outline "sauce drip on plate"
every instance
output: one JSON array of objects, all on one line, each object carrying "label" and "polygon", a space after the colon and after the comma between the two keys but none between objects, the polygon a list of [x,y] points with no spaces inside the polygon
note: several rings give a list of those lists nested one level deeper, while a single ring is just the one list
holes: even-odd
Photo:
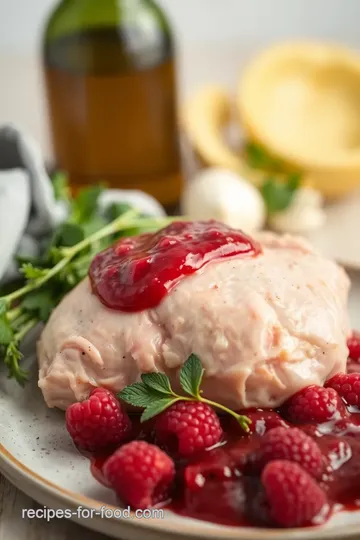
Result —
[{"label": "sauce drip on plate", "polygon": [[156,233],[148,233],[135,237],[125,238],[96,256],[91,263],[89,274],[93,293],[97,295],[101,302],[109,308],[125,312],[136,312],[156,307],[171,290],[177,285],[179,281],[201,269],[208,263],[236,256],[253,257],[262,252],[260,244],[241,231],[233,229],[216,221],[196,222],[176,221]]},{"label": "sauce drip on plate", "polygon": [[[252,433],[248,435],[244,434],[232,417],[226,416],[221,417],[222,426],[224,431],[224,441],[216,448],[201,452],[188,460],[182,459],[176,460],[178,481],[167,508],[183,516],[231,526],[259,526],[272,527],[276,526],[269,516],[259,475],[246,470],[247,456],[259,447],[263,434],[274,427],[281,426],[297,427],[313,438],[321,449],[324,461],[327,465],[319,484],[327,494],[329,507],[323,517],[324,521],[337,512],[359,510],[360,506],[360,418],[359,409],[354,413],[349,413],[344,419],[331,421],[325,424],[293,424],[282,417],[282,411],[254,409],[240,411],[252,418]],[[134,437],[155,444],[152,420],[148,422],[149,426],[140,423],[135,413],[131,418],[134,425]],[[96,480],[108,487],[102,469],[108,454],[90,455],[91,471]]]}]

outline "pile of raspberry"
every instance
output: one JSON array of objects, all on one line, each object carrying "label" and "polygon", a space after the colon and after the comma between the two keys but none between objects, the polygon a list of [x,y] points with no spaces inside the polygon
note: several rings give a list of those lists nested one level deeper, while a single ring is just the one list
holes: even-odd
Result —
[{"label": "pile of raspberry", "polygon": [[[78,447],[93,452],[114,451],[104,463],[102,471],[108,485],[112,487],[123,502],[134,508],[142,509],[169,502],[176,486],[181,485],[186,492],[193,494],[207,489],[207,478],[224,483],[230,478],[240,481],[249,479],[257,485],[255,507],[252,499],[245,505],[254,524],[263,524],[258,511],[261,505],[261,515],[266,514],[265,524],[280,527],[300,527],[323,522],[332,510],[322,481],[331,469],[331,464],[318,445],[315,439],[294,424],[320,425],[329,422],[347,423],[347,406],[360,406],[360,374],[336,374],[322,387],[314,385],[305,388],[290,398],[282,407],[281,414],[271,411],[246,411],[252,421],[250,433],[245,435],[239,427],[239,437],[249,440],[254,436],[255,445],[249,445],[240,458],[224,452],[224,434],[220,420],[215,411],[208,405],[197,401],[179,401],[152,420],[146,439],[138,439],[130,418],[122,405],[111,392],[103,388],[95,388],[87,400],[71,405],[66,412],[66,427]],[[215,448],[214,454],[208,451]]]}]

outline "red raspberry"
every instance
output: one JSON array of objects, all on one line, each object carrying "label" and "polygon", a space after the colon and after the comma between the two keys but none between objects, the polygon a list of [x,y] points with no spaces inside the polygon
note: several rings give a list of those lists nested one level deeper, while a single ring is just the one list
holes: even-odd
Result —
[{"label": "red raspberry", "polygon": [[219,419],[214,410],[206,404],[196,401],[179,401],[161,414],[156,421],[155,428],[157,439],[160,445],[164,446],[169,452],[177,452],[182,456],[189,456],[197,452],[208,448],[219,442],[222,436],[222,430]]},{"label": "red raspberry", "polygon": [[119,448],[105,463],[103,467],[103,471],[106,479],[124,503],[136,508],[142,509],[149,508],[168,499],[170,491],[175,475],[175,467],[171,458],[158,447],[143,441],[132,441]]},{"label": "red raspberry", "polygon": [[349,357],[351,360],[358,361],[360,360],[360,332],[353,331],[352,336],[348,339],[347,344],[349,351]]},{"label": "red raspberry", "polygon": [[312,477],[299,466],[298,464],[284,460],[276,460],[267,464],[262,474],[261,478],[266,494],[270,508],[270,513],[275,522],[279,525],[285,527],[290,527],[303,526],[311,523],[320,512],[326,508],[327,498],[325,494]]},{"label": "red raspberry", "polygon": [[260,446],[250,458],[250,461],[257,470],[262,469],[268,462],[276,460],[285,460],[298,463],[308,473],[316,478],[321,478],[324,467],[324,462],[322,453],[319,447],[313,439],[297,428],[289,428],[278,427],[271,430],[261,439]]},{"label": "red raspberry", "polygon": [[338,394],[331,388],[325,388],[315,385],[311,385],[301,390],[293,396],[285,403],[284,410],[286,415],[292,422],[299,423],[323,423],[332,420],[336,420],[345,415],[345,408]]},{"label": "red raspberry", "polygon": [[345,402],[349,405],[360,406],[360,373],[355,373],[349,374],[339,373],[326,382],[326,386],[333,389],[343,398]]},{"label": "red raspberry", "polygon": [[75,403],[68,407],[66,411],[66,426],[75,444],[84,449],[94,451],[118,445],[129,437],[131,429],[131,421],[122,406],[112,393],[106,389],[102,388],[96,388],[91,393],[89,398],[81,402]]}]

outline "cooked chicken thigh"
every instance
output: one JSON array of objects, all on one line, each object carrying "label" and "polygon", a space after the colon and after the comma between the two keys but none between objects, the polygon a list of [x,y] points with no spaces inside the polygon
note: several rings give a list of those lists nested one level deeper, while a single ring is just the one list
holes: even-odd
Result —
[{"label": "cooked chicken thigh", "polygon": [[134,313],[126,313],[106,308],[91,290],[90,281],[86,279],[64,299],[53,313],[43,332],[38,345],[39,385],[49,407],[65,408],[73,402],[84,399],[95,386],[104,386],[116,392],[138,380],[142,372],[166,371],[176,388],[178,371],[192,351],[198,355],[206,371],[204,382],[204,395],[234,409],[278,406],[297,391],[310,384],[321,384],[333,374],[345,370],[347,357],[346,339],[349,333],[347,314],[348,278],[340,267],[316,253],[302,241],[288,236],[280,237],[267,233],[258,237],[264,252],[253,258],[235,257],[209,263],[196,273],[183,279],[167,295],[157,307]]}]

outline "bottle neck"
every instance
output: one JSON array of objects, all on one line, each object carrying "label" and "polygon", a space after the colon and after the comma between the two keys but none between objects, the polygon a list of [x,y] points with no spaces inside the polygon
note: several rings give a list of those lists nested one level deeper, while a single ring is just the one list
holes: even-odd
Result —
[{"label": "bottle neck", "polygon": [[55,12],[61,15],[61,18],[70,26],[79,24],[91,26],[94,25],[101,25],[132,22],[136,18],[143,17],[149,14],[156,17],[163,17],[162,11],[156,3],[152,0],[62,0]]},{"label": "bottle neck", "polygon": [[70,70],[91,73],[104,73],[123,72],[128,69],[148,69],[173,56],[173,46],[171,29],[161,9],[151,0],[64,0],[51,16],[45,31],[44,38],[44,56],[46,65],[65,67]]},{"label": "bottle neck", "polygon": [[67,6],[70,4],[74,5],[78,5],[85,8],[88,8],[93,5],[96,9],[100,11],[99,7],[99,2],[101,2],[101,10],[110,8],[115,9],[132,9],[137,8],[142,5],[151,5],[153,6],[157,4],[151,0],[61,0],[58,6]]}]

